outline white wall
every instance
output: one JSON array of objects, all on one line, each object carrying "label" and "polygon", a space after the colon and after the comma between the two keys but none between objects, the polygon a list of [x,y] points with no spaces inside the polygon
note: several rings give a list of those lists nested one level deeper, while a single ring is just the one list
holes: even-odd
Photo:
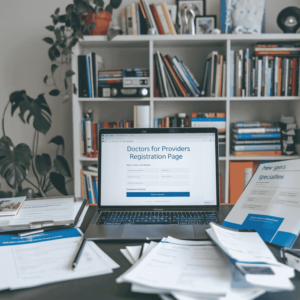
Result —
[{"label": "white wall", "polygon": [[[44,75],[49,74],[49,69],[51,64],[47,54],[49,45],[42,41],[44,37],[52,35],[44,27],[53,24],[50,16],[58,6],[63,12],[67,5],[73,2],[72,0],[11,0],[0,2],[0,35],[1,39],[0,58],[0,89],[1,93],[0,108],[0,115],[2,115],[5,105],[9,98],[10,93],[17,90],[25,89],[30,96],[34,98],[41,93],[46,93],[46,97],[52,111],[53,116],[52,120],[53,122],[52,127],[46,136],[40,136],[40,142],[39,153],[50,152],[54,157],[55,151],[54,145],[49,145],[48,142],[51,138],[57,135],[63,135],[66,145],[66,156],[71,168],[73,159],[72,154],[72,134],[71,101],[63,104],[61,97],[52,97],[47,94],[51,89],[45,86],[43,82]],[[23,124],[17,115],[12,118],[7,112],[5,126],[8,136],[10,136],[15,144],[22,142],[26,143],[31,147],[34,132],[31,125]],[[299,6],[299,0],[279,1],[281,0],[266,0],[266,31],[270,33],[281,32],[276,23],[276,19],[279,12],[286,6]],[[217,15],[218,23],[220,27],[220,0],[206,0],[207,14],[213,14]],[[131,0],[123,0],[122,6],[118,10],[114,11],[113,17],[119,19],[121,9],[128,4],[132,2]],[[1,178],[1,190],[7,190],[6,184]],[[72,183],[67,186],[69,193],[73,194],[73,185]],[[175,4],[175,0],[167,0],[166,3],[171,4]],[[149,0],[149,4],[154,3],[160,3],[160,0],[153,1]],[[52,194],[57,194],[54,190]]]}]

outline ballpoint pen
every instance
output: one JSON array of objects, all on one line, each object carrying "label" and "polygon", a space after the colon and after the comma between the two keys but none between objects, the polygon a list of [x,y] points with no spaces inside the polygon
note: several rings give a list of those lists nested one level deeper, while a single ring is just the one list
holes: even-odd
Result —
[{"label": "ballpoint pen", "polygon": [[79,248],[75,258],[72,264],[72,269],[75,270],[76,266],[77,266],[82,253],[86,242],[88,240],[84,239],[83,238],[82,244],[81,242],[80,248]]}]

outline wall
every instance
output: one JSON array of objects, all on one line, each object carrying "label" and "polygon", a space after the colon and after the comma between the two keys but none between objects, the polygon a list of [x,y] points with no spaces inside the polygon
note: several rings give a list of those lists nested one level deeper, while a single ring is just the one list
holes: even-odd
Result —
[{"label": "wall", "polygon": [[[0,104],[0,115],[2,115],[5,106],[9,98],[10,93],[17,90],[25,89],[30,96],[34,98],[41,93],[46,93],[46,98],[52,111],[53,117],[53,122],[52,127],[46,136],[40,136],[40,141],[39,154],[46,152],[52,153],[52,158],[55,154],[55,149],[54,145],[48,144],[49,140],[58,134],[64,137],[66,145],[66,157],[72,169],[73,158],[72,151],[72,134],[71,101],[63,104],[61,98],[47,95],[51,88],[45,86],[43,82],[44,76],[49,73],[51,63],[48,58],[47,51],[50,46],[41,40],[47,36],[52,36],[44,27],[52,23],[50,16],[58,6],[63,11],[66,6],[73,1],[69,0],[53,0],[49,1],[43,0],[10,0],[8,1],[1,1],[0,8],[0,35],[1,39],[0,82],[1,99]],[[31,146],[34,132],[31,125],[23,124],[16,114],[12,119],[7,112],[5,125],[6,131],[15,144],[23,142]],[[266,0],[266,31],[269,33],[281,33],[280,29],[276,26],[276,19],[279,12],[286,6],[299,6],[299,0],[280,1]],[[217,15],[217,23],[220,27],[220,0],[206,0],[207,14],[213,14]],[[121,7],[114,12],[114,17],[119,19],[121,9],[131,2],[130,0],[124,0]],[[7,190],[6,183],[1,179],[1,190]],[[69,193],[73,194],[73,186],[71,182],[67,187]],[[175,4],[175,0],[167,0],[166,4]],[[154,3],[162,2],[158,0],[153,1],[149,0],[149,4]],[[57,194],[53,189],[52,194]]]}]

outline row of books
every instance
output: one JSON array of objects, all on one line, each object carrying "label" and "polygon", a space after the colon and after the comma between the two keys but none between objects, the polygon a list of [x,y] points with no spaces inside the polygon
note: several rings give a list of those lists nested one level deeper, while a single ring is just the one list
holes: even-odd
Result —
[{"label": "row of books", "polygon": [[148,34],[148,30],[153,27],[156,31],[155,35],[156,34],[169,35],[177,35],[176,29],[171,16],[167,5],[163,3],[156,5],[153,4],[149,5],[146,0],[141,0],[141,1],[127,5],[121,12],[121,19],[122,33],[126,35],[135,35]]},{"label": "row of books", "polygon": [[163,56],[158,50],[154,55],[154,62],[155,76],[154,80],[155,84],[154,96],[159,97],[196,97],[203,96],[220,97],[226,95],[226,62],[224,59],[223,55],[219,55],[217,51],[212,51],[208,56],[206,61],[202,83],[200,85],[190,70],[183,61],[180,61],[176,56],[172,57],[168,55]]},{"label": "row of books", "polygon": [[98,170],[96,166],[88,166],[85,168],[81,169],[80,173],[81,183],[81,195],[84,199],[88,199],[88,203],[87,204],[92,206],[97,205],[98,193]]},{"label": "row of books", "polygon": [[86,97],[90,98],[94,97],[98,97],[98,71],[104,68],[104,64],[102,58],[98,55],[92,52],[87,55],[78,55],[78,89],[79,97]]},{"label": "row of books", "polygon": [[250,57],[250,52],[249,48],[237,51],[231,50],[231,74],[230,95],[239,97],[258,96],[300,96],[300,56],[300,46],[296,47],[292,44],[278,44],[274,45],[268,44],[258,44],[255,49],[254,56]]}]

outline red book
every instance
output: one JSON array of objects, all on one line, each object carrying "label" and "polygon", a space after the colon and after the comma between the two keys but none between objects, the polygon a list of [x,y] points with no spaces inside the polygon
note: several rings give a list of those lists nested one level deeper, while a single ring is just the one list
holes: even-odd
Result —
[{"label": "red book", "polygon": [[151,4],[150,7],[151,10],[159,33],[160,34],[164,35],[165,33],[160,19],[155,5],[153,4]]},{"label": "red book", "polygon": [[97,137],[97,123],[93,122],[92,125],[92,130],[93,146],[93,152],[96,152],[98,148]]},{"label": "red book", "polygon": [[297,69],[297,59],[298,58],[294,57],[291,62],[292,66],[291,75],[292,75],[291,78],[291,86],[292,88],[291,92],[291,96],[296,96],[296,83],[297,71],[296,73]]}]

